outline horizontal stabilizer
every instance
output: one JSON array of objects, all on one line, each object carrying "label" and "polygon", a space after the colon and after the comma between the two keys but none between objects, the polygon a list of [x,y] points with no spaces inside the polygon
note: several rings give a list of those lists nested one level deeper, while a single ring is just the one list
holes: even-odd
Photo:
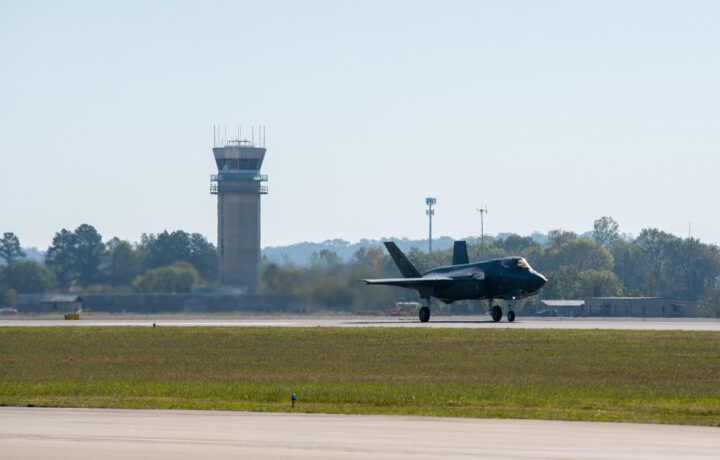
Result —
[{"label": "horizontal stabilizer", "polygon": [[437,277],[429,278],[416,277],[412,278],[398,278],[376,279],[366,279],[362,280],[367,284],[386,285],[416,289],[431,288],[437,286],[442,286],[454,281],[453,279],[448,277]]},{"label": "horizontal stabilizer", "polygon": [[410,262],[394,242],[384,242],[387,249],[401,273],[406,278],[421,278],[420,274],[414,266]]},{"label": "horizontal stabilizer", "polygon": [[460,265],[469,264],[469,260],[468,255],[466,241],[455,241],[454,243],[453,254],[452,265]]}]

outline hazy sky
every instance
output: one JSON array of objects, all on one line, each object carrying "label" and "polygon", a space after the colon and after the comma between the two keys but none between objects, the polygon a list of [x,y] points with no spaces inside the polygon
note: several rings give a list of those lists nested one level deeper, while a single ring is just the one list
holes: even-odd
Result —
[{"label": "hazy sky", "polygon": [[267,125],[267,155],[263,170],[271,180],[262,204],[263,246],[333,238],[424,237],[427,233],[424,197],[437,197],[434,234],[458,237],[480,234],[479,206],[487,204],[486,232],[528,233],[559,228],[583,233],[602,215],[614,216],[623,231],[636,234],[644,227],[655,227],[686,237],[691,222],[692,235],[708,242],[720,243],[720,1],[375,2],[177,2],[0,1],[0,231],[15,231],[25,246],[47,247],[56,231],[90,222],[106,239],[116,235],[137,242],[141,233],[180,229],[202,233],[216,242],[216,197],[209,193],[209,176],[216,171],[211,153],[213,125]]}]

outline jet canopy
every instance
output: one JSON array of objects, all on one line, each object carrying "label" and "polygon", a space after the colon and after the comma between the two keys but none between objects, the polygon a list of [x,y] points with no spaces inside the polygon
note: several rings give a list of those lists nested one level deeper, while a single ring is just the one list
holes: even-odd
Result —
[{"label": "jet canopy", "polygon": [[503,267],[524,270],[532,270],[532,269],[528,262],[522,257],[511,257],[509,258],[502,259],[501,264]]}]

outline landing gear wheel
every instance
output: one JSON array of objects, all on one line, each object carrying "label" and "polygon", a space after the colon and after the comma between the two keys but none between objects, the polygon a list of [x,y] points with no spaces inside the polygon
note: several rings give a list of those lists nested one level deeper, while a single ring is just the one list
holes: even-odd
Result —
[{"label": "landing gear wheel", "polygon": [[514,311],[510,310],[507,314],[507,318],[509,322],[513,322],[515,319],[515,315]]},{"label": "landing gear wheel", "polygon": [[492,307],[491,312],[490,311],[493,321],[498,322],[502,317],[502,311],[500,307],[496,305]]},{"label": "landing gear wheel", "polygon": [[430,309],[427,307],[422,307],[419,311],[419,318],[421,322],[428,322],[430,318]]}]

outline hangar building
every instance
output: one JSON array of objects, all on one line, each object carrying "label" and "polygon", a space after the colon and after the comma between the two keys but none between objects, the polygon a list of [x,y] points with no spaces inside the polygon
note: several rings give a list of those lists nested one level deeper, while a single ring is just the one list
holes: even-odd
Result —
[{"label": "hangar building", "polygon": [[594,297],[583,300],[540,300],[535,307],[538,312],[544,311],[549,312],[551,316],[580,316],[603,317],[698,317],[697,300],[656,297]]},{"label": "hangar building", "polygon": [[697,317],[697,300],[692,300],[671,298],[655,297],[597,297],[585,299],[585,304],[586,316],[614,316],[637,317]]}]

